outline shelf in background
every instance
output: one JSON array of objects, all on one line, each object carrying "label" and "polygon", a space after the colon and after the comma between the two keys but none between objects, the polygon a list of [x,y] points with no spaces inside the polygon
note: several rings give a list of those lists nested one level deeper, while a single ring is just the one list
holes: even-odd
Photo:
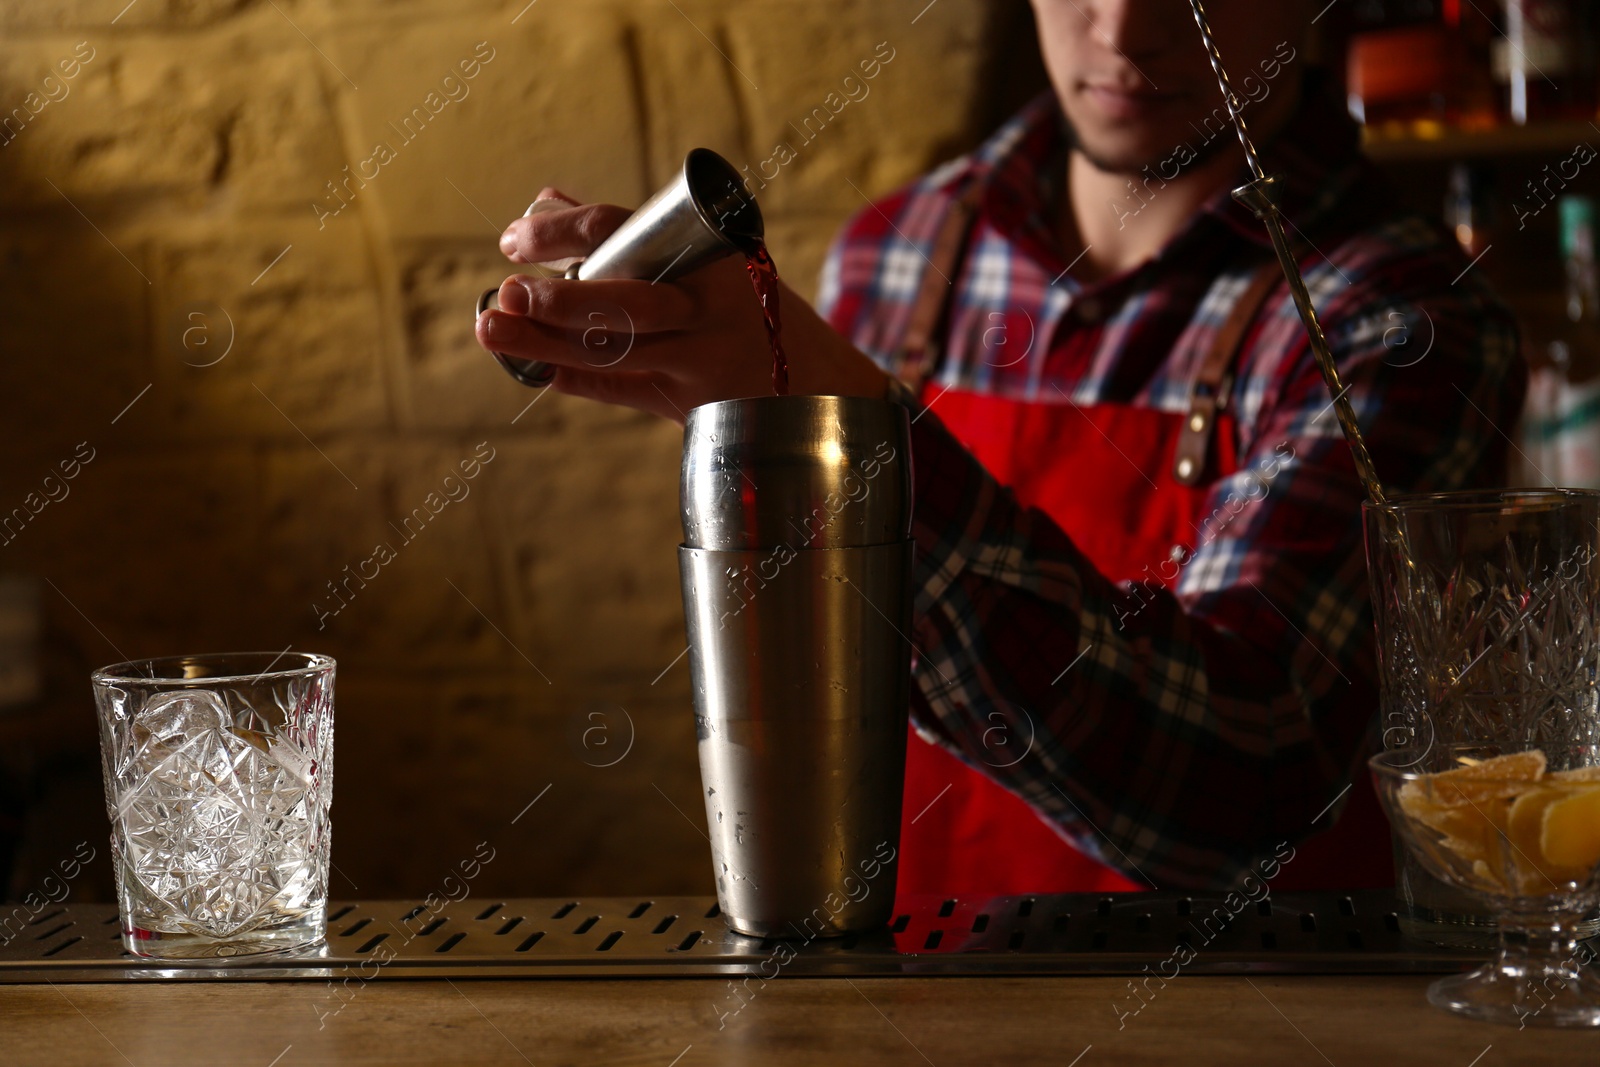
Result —
[{"label": "shelf in background", "polygon": [[1441,126],[1419,130],[1414,127],[1398,133],[1377,126],[1363,129],[1363,148],[1369,158],[1381,163],[1442,162],[1521,155],[1568,153],[1584,141],[1600,149],[1600,121],[1565,120],[1523,126],[1507,125],[1480,131],[1464,131]]}]

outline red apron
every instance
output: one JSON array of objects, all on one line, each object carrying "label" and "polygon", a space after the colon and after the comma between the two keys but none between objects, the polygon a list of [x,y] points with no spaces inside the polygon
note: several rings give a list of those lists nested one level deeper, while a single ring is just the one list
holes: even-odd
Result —
[{"label": "red apron", "polygon": [[[1201,453],[1199,468],[1182,466],[1185,429],[1194,415],[1115,404],[1086,406],[1019,401],[957,390],[941,391],[927,384],[921,399],[999,482],[1013,490],[1020,505],[1039,508],[1063,529],[1101,574],[1114,581],[1156,578],[1176,545],[1193,552],[1211,482],[1237,470],[1233,419],[1205,400],[1211,457]],[[909,738],[898,885],[900,893],[944,896],[1145,890],[1149,884],[1132,880],[1077,851],[1019,798],[913,732]],[[1360,773],[1334,829],[1303,843],[1272,885],[1280,889],[1380,887],[1394,884],[1389,831],[1367,775]],[[1237,347],[1269,287],[1260,273],[1237,314],[1219,334],[1219,349],[1205,362],[1221,380],[1236,353],[1220,351],[1220,346]]]}]

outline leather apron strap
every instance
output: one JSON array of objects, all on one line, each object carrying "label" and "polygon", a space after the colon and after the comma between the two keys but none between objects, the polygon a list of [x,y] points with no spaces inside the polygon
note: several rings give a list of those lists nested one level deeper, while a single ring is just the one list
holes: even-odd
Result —
[{"label": "leather apron strap", "polygon": [[[1257,316],[1269,295],[1282,279],[1276,260],[1269,260],[1256,269],[1219,329],[1191,384],[1189,407],[1173,460],[1172,476],[1181,484],[1194,486],[1205,478],[1217,416],[1226,405],[1235,365]],[[934,368],[958,271],[969,246],[983,187],[974,184],[953,203],[939,230],[910,315],[903,341],[891,372],[917,396]]]},{"label": "leather apron strap", "polygon": [[1268,296],[1283,279],[1276,260],[1270,260],[1256,270],[1217,331],[1211,346],[1196,372],[1189,389],[1189,406],[1175,451],[1172,475],[1181,484],[1191,486],[1200,484],[1207,474],[1207,463],[1218,414],[1225,408],[1231,391],[1234,368],[1251,328]]},{"label": "leather apron strap", "polygon": [[940,345],[947,308],[953,292],[956,274],[965,255],[973,229],[973,223],[983,191],[983,186],[975,184],[968,187],[951,206],[936,237],[929,261],[930,270],[924,272],[910,315],[900,350],[895,358],[892,373],[915,394],[919,394],[923,382],[933,369],[930,353]]}]

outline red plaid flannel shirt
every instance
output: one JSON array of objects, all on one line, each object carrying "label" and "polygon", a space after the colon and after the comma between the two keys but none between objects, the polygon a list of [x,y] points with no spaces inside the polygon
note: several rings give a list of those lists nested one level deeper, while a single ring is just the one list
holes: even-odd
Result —
[{"label": "red plaid flannel shirt", "polygon": [[[1279,843],[1323,829],[1371,740],[1377,709],[1373,635],[1361,527],[1362,490],[1286,288],[1277,289],[1256,317],[1226,403],[1236,419],[1241,470],[1212,484],[1206,512],[1238,511],[1185,561],[1175,589],[1107,581],[1045,514],[1018,504],[939,423],[937,398],[926,408],[900,389],[914,409],[917,670],[912,716],[920,731],[1020,796],[1080,849],[1135,877],[1194,886],[1226,884]],[[1151,262],[1090,285],[1074,278],[1077,248],[1063,248],[1053,223],[1068,134],[1053,96],[1034,101],[978,150],[859,212],[836,240],[825,267],[819,304],[836,329],[892,369],[941,221],[969,182],[984,186],[971,240],[954,274],[943,345],[930,358],[934,390],[955,387],[1047,404],[1115,402],[1185,412],[1193,371],[1269,246],[1260,223],[1222,189]],[[1398,210],[1381,177],[1360,157],[1357,131],[1332,93],[1310,91],[1291,125],[1262,150],[1268,171],[1283,178],[1282,205],[1306,249],[1301,265],[1379,472],[1392,493],[1499,484],[1526,383],[1514,323],[1441,228]],[[1004,769],[984,746],[997,722],[1034,741],[1024,759]],[[1127,200],[1108,209],[1133,214],[1144,198],[1131,184]]]}]

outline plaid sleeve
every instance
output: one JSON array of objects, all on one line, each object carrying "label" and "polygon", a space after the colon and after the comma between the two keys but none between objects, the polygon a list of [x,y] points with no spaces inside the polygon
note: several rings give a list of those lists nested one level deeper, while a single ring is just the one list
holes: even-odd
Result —
[{"label": "plaid sleeve", "polygon": [[899,349],[939,227],[953,200],[943,183],[930,190],[926,181],[902,189],[864,207],[842,227],[831,244],[821,272],[816,310],[834,329],[892,375],[895,354]]},{"label": "plaid sleeve", "polygon": [[[1274,383],[1240,403],[1244,451],[1239,472],[1214,486],[1196,550],[1162,576],[1177,584],[1112,584],[1041,511],[1022,508],[927,411],[914,424],[917,562],[915,722],[925,734],[1020,796],[1084,850],[1114,867],[1170,885],[1225,885],[1280,841],[1302,839],[1349,782],[1377,708],[1370,607],[1361,533],[1362,490],[1292,306],[1285,301],[1256,332],[1250,380]],[[1474,284],[1447,285],[1454,259],[1438,250],[1312,272],[1310,279],[1373,457],[1390,490],[1441,490],[1495,482],[1526,381],[1510,317]],[[1023,759],[1000,769],[983,747],[999,723],[1009,736],[1033,738]],[[1397,324],[1416,347],[1399,353]]]}]

